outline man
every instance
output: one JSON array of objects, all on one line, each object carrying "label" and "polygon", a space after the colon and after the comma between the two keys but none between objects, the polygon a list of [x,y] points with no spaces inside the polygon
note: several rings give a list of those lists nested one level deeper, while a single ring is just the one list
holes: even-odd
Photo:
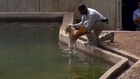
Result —
[{"label": "man", "polygon": [[137,26],[136,31],[140,31],[140,1],[138,1],[138,9],[136,9],[133,13],[133,21],[136,25]]},{"label": "man", "polygon": [[[105,33],[105,34],[99,37],[100,33],[104,30],[108,28],[108,19],[106,18],[97,11],[93,9],[89,8],[87,8],[85,4],[80,4],[78,8],[79,11],[82,15],[81,22],[77,24],[73,24],[72,26],[76,29],[79,29],[76,35],[74,35],[74,39],[75,38],[77,39],[78,37],[84,35],[85,33],[88,39],[87,43],[84,44],[86,45],[97,45],[97,43],[101,41],[110,40],[112,43],[114,39],[114,32]],[[85,22],[87,23],[84,23]]]}]

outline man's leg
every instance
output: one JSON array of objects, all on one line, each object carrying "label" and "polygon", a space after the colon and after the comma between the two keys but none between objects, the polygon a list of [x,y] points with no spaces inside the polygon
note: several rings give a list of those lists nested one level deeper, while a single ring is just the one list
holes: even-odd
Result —
[{"label": "man's leg", "polygon": [[105,33],[99,36],[99,41],[103,41],[110,40],[110,42],[113,42],[114,40],[114,32],[107,32],[109,33]]},{"label": "man's leg", "polygon": [[85,42],[85,45],[97,45],[97,41],[96,36],[94,32],[94,31],[91,30],[91,32],[90,30],[88,34],[86,34],[88,40],[86,44]]},{"label": "man's leg", "polygon": [[99,36],[102,31],[102,29],[99,30],[99,29],[96,30],[95,28],[94,32],[96,40],[99,42],[99,38],[100,40]]},{"label": "man's leg", "polygon": [[112,43],[114,40],[114,32],[111,32],[103,34],[104,35],[99,36],[102,31],[107,29],[108,28],[108,24],[105,22],[96,22],[94,26],[92,27],[94,28],[93,31],[89,31],[91,32],[87,34],[88,42],[87,44],[90,44],[97,45],[98,42],[103,41],[110,40]]},{"label": "man's leg", "polygon": [[87,37],[90,43],[93,43],[93,45],[97,45],[97,44],[99,41],[99,36],[102,31],[103,30],[107,27],[101,22],[96,22],[94,26],[93,27],[93,31],[89,31],[91,32],[87,34]]},{"label": "man's leg", "polygon": [[[95,28],[95,32],[96,36],[100,39],[98,40],[99,42],[102,41],[110,40],[112,43],[114,40],[114,32],[109,32],[102,35],[99,34],[103,31],[101,30],[106,30],[108,26],[109,25],[105,23],[107,22],[97,22]],[[100,36],[99,37],[99,35],[100,35]]]}]

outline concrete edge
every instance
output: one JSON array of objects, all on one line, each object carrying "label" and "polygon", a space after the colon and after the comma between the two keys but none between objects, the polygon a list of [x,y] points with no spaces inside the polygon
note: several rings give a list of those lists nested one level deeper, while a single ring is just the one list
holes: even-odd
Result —
[{"label": "concrete edge", "polygon": [[67,12],[0,12],[0,18],[2,18],[6,17],[4,18],[9,17],[14,17],[21,16],[19,17],[28,16],[32,16],[30,17],[34,16],[32,17],[39,16],[45,16],[43,17],[53,15],[58,16],[62,16],[66,13],[69,13]]},{"label": "concrete edge", "polygon": [[[102,75],[99,79],[114,79],[114,77],[115,77],[119,74],[125,69],[126,69],[126,68],[128,65],[128,59],[126,58],[122,58],[122,60],[120,61],[112,67]],[[117,75],[116,76],[116,74],[117,74]]]},{"label": "concrete edge", "polygon": [[[137,32],[140,32],[140,31],[116,31],[116,29],[114,32],[118,33],[122,33],[131,32],[135,32],[133,33]],[[108,30],[104,30],[103,32],[108,32]],[[110,31],[112,31],[111,29]]]},{"label": "concrete edge", "polygon": [[124,51],[115,47],[113,47],[104,43],[100,44],[99,43],[99,47],[100,47],[104,49],[112,52],[125,57],[132,61],[133,62],[137,62],[140,58],[134,55],[129,53],[129,52]]},{"label": "concrete edge", "polygon": [[[127,67],[128,65],[128,59],[124,57],[120,56],[108,51],[102,49],[94,46],[85,46],[83,43],[85,42],[82,40],[78,39],[76,43],[79,50],[80,49],[83,51],[88,52],[94,56],[100,56],[100,57],[102,56],[101,53],[99,55],[99,53],[94,53],[95,51],[98,52],[97,51],[99,52],[99,51],[103,53],[102,54],[104,54],[103,56],[107,56],[105,57],[101,57],[107,59],[108,59],[108,61],[114,64],[116,64],[112,67],[101,76],[100,79],[108,79],[115,78],[113,77],[118,75],[115,75],[123,71],[123,69]],[[64,43],[67,44],[68,44],[69,38],[67,37],[69,36],[65,34],[64,30],[66,25],[68,24],[72,24],[74,20],[73,17],[74,19],[74,14],[72,13],[66,13],[65,15],[64,13],[63,20],[63,21],[59,31],[59,40]],[[83,39],[86,39],[84,38],[80,37]],[[112,60],[112,58],[114,59],[116,60]]]},{"label": "concrete edge", "polygon": [[[135,63],[125,72],[131,73],[131,68],[133,71],[133,67],[134,69],[137,65],[138,64],[140,63],[140,58],[132,54],[130,54],[130,53],[123,50],[119,49],[115,47],[113,47],[104,43],[103,43],[98,46],[104,49],[115,53],[119,55],[123,56],[127,58],[131,61]],[[123,74],[119,76],[119,78],[123,76],[125,74]]]},{"label": "concrete edge", "polygon": [[[140,60],[138,60],[134,65],[129,68],[130,69],[126,71],[125,74],[123,74],[117,78],[120,79],[124,79],[120,77],[122,77],[127,75],[128,72],[128,74],[133,72],[135,68],[136,70],[138,66],[139,68]],[[133,75],[133,74],[132,73],[132,75]],[[127,76],[127,78],[128,78],[128,77]]]},{"label": "concrete edge", "polygon": [[13,21],[17,20],[15,21],[28,20],[51,20],[49,19],[53,20],[51,19],[55,20],[55,19],[59,20],[57,19],[62,20],[64,14],[69,12],[0,12],[0,21],[10,21],[15,20]]}]

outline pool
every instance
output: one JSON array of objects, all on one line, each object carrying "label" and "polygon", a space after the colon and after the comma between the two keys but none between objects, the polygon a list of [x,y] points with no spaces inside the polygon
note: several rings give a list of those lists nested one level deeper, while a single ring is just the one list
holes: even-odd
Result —
[{"label": "pool", "polygon": [[[109,64],[101,61],[92,57],[90,57],[78,50],[76,56],[67,54],[69,52],[67,51],[63,51],[63,48],[60,48],[59,39],[59,28],[62,24],[59,22],[7,22],[1,22],[0,25],[0,79],[98,79],[103,73],[109,69],[112,65]],[[86,58],[90,58],[91,62]]]}]

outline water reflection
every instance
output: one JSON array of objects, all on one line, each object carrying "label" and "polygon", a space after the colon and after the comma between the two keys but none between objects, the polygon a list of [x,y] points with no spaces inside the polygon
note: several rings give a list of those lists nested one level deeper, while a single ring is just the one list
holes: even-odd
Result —
[{"label": "water reflection", "polygon": [[60,49],[63,49],[63,56],[68,58],[69,62],[69,71],[68,69],[69,73],[69,79],[99,79],[101,75],[105,73],[112,65],[111,65],[96,58],[91,55],[90,55],[78,50],[75,51],[78,53],[70,54],[68,50],[66,50],[68,51],[64,50],[68,48],[68,46],[63,44],[64,43],[59,42]]},{"label": "water reflection", "polygon": [[[13,22],[15,23],[2,24],[0,22],[0,38],[1,36],[0,43],[0,64],[1,72],[0,79],[70,79],[80,79],[89,78],[93,79],[93,78],[97,79],[111,66],[107,67],[105,67],[109,65],[107,64],[99,64],[102,62],[98,61],[97,62],[99,63],[95,64],[96,63],[95,59],[91,58],[87,55],[85,55],[80,52],[73,55],[69,55],[67,52],[69,51],[62,51],[67,53],[62,53],[58,45],[58,40],[59,26],[62,24],[57,25],[58,23],[52,24],[54,23],[39,22],[33,23],[35,22]],[[90,61],[94,59],[94,62]],[[61,56],[63,54],[65,57]]]},{"label": "water reflection", "polygon": [[94,79],[95,77],[95,76],[92,64],[88,63],[87,64],[86,66],[82,66],[77,64],[77,61],[75,55],[69,55],[69,79]]}]

